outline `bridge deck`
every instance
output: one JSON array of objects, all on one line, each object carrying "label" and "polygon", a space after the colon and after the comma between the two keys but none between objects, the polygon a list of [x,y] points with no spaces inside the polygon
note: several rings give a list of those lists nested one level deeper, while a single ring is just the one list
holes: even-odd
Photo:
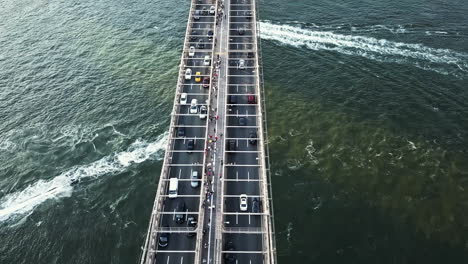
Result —
[{"label": "bridge deck", "polygon": [[[179,72],[179,76],[169,131],[170,135],[142,256],[141,263],[234,263],[275,263],[276,261],[269,170],[261,65],[255,0],[192,0]],[[168,193],[170,178],[178,178],[178,198],[170,199]],[[246,195],[247,205],[246,211],[240,208],[240,195]],[[161,235],[169,237],[167,247],[159,242]],[[197,182],[192,181],[191,176],[195,170],[201,177]],[[201,107],[207,107],[208,112],[206,118],[200,115]],[[189,225],[189,219],[196,219],[196,225]],[[180,98],[186,95],[186,102]],[[197,103],[190,106],[195,98]],[[193,142],[193,149],[188,148]]]}]

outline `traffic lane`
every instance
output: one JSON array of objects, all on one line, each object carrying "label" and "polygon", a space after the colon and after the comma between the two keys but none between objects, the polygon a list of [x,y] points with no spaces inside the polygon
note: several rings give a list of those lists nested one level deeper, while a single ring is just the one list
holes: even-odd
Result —
[{"label": "traffic lane", "polygon": [[[166,197],[164,203],[164,207],[162,211],[167,214],[161,214],[161,222],[160,227],[186,227],[186,220],[189,215],[194,212],[198,212],[200,199],[196,197],[179,197],[172,199]],[[176,212],[183,215],[183,222],[179,224],[175,222],[175,216]],[[185,210],[181,211],[178,211],[177,206],[185,203]],[[196,195],[201,192],[195,193],[195,192],[191,195]],[[198,215],[196,218],[198,219]]]},{"label": "traffic lane", "polygon": [[264,261],[263,254],[259,253],[234,253],[233,256],[237,261],[236,263],[242,264],[240,263],[253,264],[261,264],[265,263]]},{"label": "traffic lane", "polygon": [[231,84],[255,84],[256,79],[256,75],[254,76],[228,76],[228,83]]},{"label": "traffic lane", "polygon": [[258,174],[258,167],[246,167],[242,166],[242,167],[229,166],[224,168],[226,168],[225,176],[224,177],[228,179],[239,180],[244,180],[248,179],[248,177],[252,178],[251,176],[255,174]]},{"label": "traffic lane", "polygon": [[[240,234],[232,233],[224,233],[224,239],[225,243],[227,243],[232,242],[232,243],[234,247],[234,251],[261,251],[262,249],[262,235],[260,234],[248,234],[244,233]],[[249,263],[248,261],[246,262],[240,262],[240,261],[237,263]]]},{"label": "traffic lane", "polygon": [[227,139],[232,138],[248,138],[250,132],[254,131],[257,129],[253,127],[227,127],[226,132],[225,138]]},{"label": "traffic lane", "polygon": [[235,214],[225,215],[225,224],[224,222],[225,227],[242,228],[261,228],[261,215],[250,215],[243,213],[239,212],[239,214]]},{"label": "traffic lane", "polygon": [[[237,139],[230,139],[226,140],[226,150],[224,150],[228,153],[235,153],[229,151],[257,151],[258,149],[257,145],[251,144],[250,140],[248,139],[241,139],[235,138]],[[235,143],[234,144],[234,148],[232,148],[231,142]]]},{"label": "traffic lane", "polygon": [[245,112],[240,109],[235,109],[240,111],[236,113],[232,113],[236,116],[227,116],[226,118],[226,122],[227,126],[241,126],[241,128],[244,126],[256,126],[257,122],[257,117],[255,116],[248,116],[251,115],[255,115],[255,112],[250,112],[246,109],[242,109],[246,111]]},{"label": "traffic lane", "polygon": [[[186,151],[187,153],[192,152],[191,154],[196,153],[193,151],[204,151],[205,149],[205,142],[204,138],[202,138],[196,139],[198,138],[193,139],[189,139],[183,138],[185,139],[175,139],[174,142],[173,148],[172,150],[182,151]],[[194,144],[194,149],[192,150],[188,150],[188,142],[191,140],[193,140]]]},{"label": "traffic lane", "polygon": [[155,258],[156,262],[152,264],[161,264],[159,263],[166,264],[193,264],[195,259],[195,253],[166,253],[162,252],[157,254]]},{"label": "traffic lane", "polygon": [[[246,75],[252,75],[256,74],[255,72],[255,68],[251,65],[252,66],[248,66],[246,65],[244,69],[239,69],[239,64],[240,59],[231,59],[229,63],[234,64],[229,67],[228,73],[229,71],[229,75],[242,75],[238,77],[241,78],[242,78]],[[245,59],[243,59],[244,61],[245,64]]]},{"label": "traffic lane", "polygon": [[208,88],[204,88],[201,83],[192,83],[194,84],[190,84],[182,85],[182,92],[189,93],[205,93],[207,96]]},{"label": "traffic lane", "polygon": [[236,165],[257,165],[259,156],[258,153],[241,153],[243,154],[235,153],[227,153],[225,164]]},{"label": "traffic lane", "polygon": [[[260,189],[258,181],[252,181],[250,182],[244,181],[240,182],[229,182],[226,184],[225,191],[225,195],[237,195],[246,194],[249,196],[251,195],[256,196],[260,195],[260,193],[259,189]],[[251,175],[252,179],[258,179],[258,174],[253,174]]]},{"label": "traffic lane", "polygon": [[191,180],[191,176],[194,171],[198,172],[198,177],[201,178],[202,168],[201,166],[192,167],[188,166],[181,166],[177,167],[170,167],[169,169],[168,178],[177,178],[180,180]]},{"label": "traffic lane", "polygon": [[[185,68],[184,69],[184,73],[186,69],[191,69],[192,73],[191,79],[190,80],[184,79],[184,84],[190,84],[201,83],[201,80],[197,82],[195,79],[196,77],[196,72],[200,72],[201,77],[208,76],[209,78],[210,74],[210,66],[207,66],[203,65],[203,63],[204,59],[197,59],[195,63],[195,64],[199,64],[194,66],[193,65],[189,66],[187,64]],[[209,59],[211,60],[211,55]],[[191,60],[194,61],[196,60]]]},{"label": "traffic lane", "polygon": [[247,54],[244,55],[246,56],[237,56],[239,57],[229,59],[229,66],[230,64],[229,71],[230,69],[229,73],[232,74],[246,72],[249,68],[242,70],[238,68],[239,60],[242,59],[244,60],[244,63],[246,67],[254,67],[255,65],[255,59],[249,58],[248,59]]},{"label": "traffic lane", "polygon": [[187,103],[185,104],[180,104],[180,97],[181,95],[178,96],[178,113],[187,113],[188,110],[186,109],[189,109],[192,99],[197,99],[197,104],[201,104],[205,103],[208,98],[208,95],[204,93],[196,93],[192,92],[191,94],[187,93]]},{"label": "traffic lane", "polygon": [[227,89],[229,95],[230,94],[242,94],[255,93],[256,89],[255,84],[248,85],[244,85],[230,84]]},{"label": "traffic lane", "polygon": [[[191,128],[191,129],[184,127],[186,128],[180,127],[175,127],[174,131],[173,132],[173,137],[175,138],[182,139],[187,137],[188,138],[204,138],[205,134],[205,128],[201,128],[197,129]],[[179,136],[178,130],[181,129],[185,130],[185,136],[183,136],[179,137],[178,134]]]},{"label": "traffic lane", "polygon": [[194,152],[190,154],[186,152],[172,152],[172,157],[170,160],[172,164],[193,164],[195,163],[202,164],[203,160],[204,153],[202,152]]},{"label": "traffic lane", "polygon": [[[189,111],[189,106],[184,106],[179,112],[179,114],[185,114],[183,115],[178,116],[178,119],[176,123],[179,126],[205,126],[206,124],[206,119],[200,119],[199,114],[190,114]],[[206,128],[204,127],[185,127],[186,132],[189,130],[203,130]],[[200,107],[204,103],[198,102],[198,107]]]},{"label": "traffic lane", "polygon": [[241,42],[248,43],[252,43],[254,42],[254,38],[253,36],[237,35],[234,35],[230,36],[230,42],[233,43],[243,43]]}]

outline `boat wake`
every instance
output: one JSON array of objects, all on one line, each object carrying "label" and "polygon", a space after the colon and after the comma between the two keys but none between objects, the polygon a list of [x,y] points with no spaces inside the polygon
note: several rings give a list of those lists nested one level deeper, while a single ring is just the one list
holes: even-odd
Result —
[{"label": "boat wake", "polygon": [[403,64],[409,64],[425,70],[429,70],[448,75],[454,75],[461,78],[468,76],[468,54],[466,54],[447,49],[440,49],[432,48],[419,44],[411,44],[392,41],[370,37],[351,35],[352,32],[348,35],[326,31],[317,30],[288,25],[279,25],[264,21],[260,23],[260,35],[262,39],[275,41],[296,47],[306,47],[313,50],[324,50],[333,51],[348,55],[359,56],[382,62],[391,62]]},{"label": "boat wake", "polygon": [[49,180],[39,180],[20,191],[8,194],[0,199],[0,222],[5,221],[13,217],[32,213],[35,208],[44,202],[50,199],[57,199],[71,196],[75,184],[85,178],[97,178],[104,175],[121,173],[132,164],[137,163],[141,163],[147,160],[161,160],[163,157],[163,151],[167,143],[168,137],[168,133],[164,133],[157,138],[156,141],[150,143],[138,140],[130,145],[126,151],[107,156],[89,164],[74,167]]}]

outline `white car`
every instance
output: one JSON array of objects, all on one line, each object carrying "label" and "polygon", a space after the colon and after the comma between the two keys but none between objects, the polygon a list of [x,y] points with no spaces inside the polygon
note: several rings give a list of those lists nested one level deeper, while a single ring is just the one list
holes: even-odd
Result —
[{"label": "white car", "polygon": [[240,59],[239,61],[238,68],[242,70],[246,69],[245,68],[245,60],[244,59]]},{"label": "white car", "polygon": [[196,171],[192,171],[191,180],[191,187],[195,188],[199,186],[199,181],[200,181],[198,177],[198,172]]},{"label": "white car", "polygon": [[202,105],[200,108],[200,116],[199,114],[200,119],[205,119],[207,115],[207,107],[206,105]]},{"label": "white car", "polygon": [[187,103],[187,97],[188,97],[187,93],[182,93],[180,96],[180,104],[182,105],[186,105]]},{"label": "white car", "polygon": [[192,99],[191,101],[191,105],[189,110],[190,114],[197,114],[198,112],[197,99]]},{"label": "white car", "polygon": [[194,46],[190,46],[189,51],[189,56],[192,57],[195,55],[195,47]]},{"label": "white car", "polygon": [[246,194],[241,194],[240,197],[240,211],[247,211],[248,206],[247,201],[248,199]]},{"label": "white car", "polygon": [[185,80],[191,80],[192,75],[192,71],[189,67],[187,70],[186,68],[185,75]]},{"label": "white car", "polygon": [[206,55],[204,58],[203,65],[206,66],[210,66],[210,64],[211,60],[209,55]]},{"label": "white car", "polygon": [[209,12],[211,15],[214,15],[216,10],[215,7],[216,6],[211,6]]}]

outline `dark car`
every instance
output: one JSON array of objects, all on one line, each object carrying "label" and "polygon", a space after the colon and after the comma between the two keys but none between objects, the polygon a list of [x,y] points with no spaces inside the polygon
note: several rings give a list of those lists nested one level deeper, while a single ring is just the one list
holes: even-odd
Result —
[{"label": "dark car", "polygon": [[210,80],[210,78],[208,77],[204,77],[202,83],[204,88],[209,88]]},{"label": "dark car", "polygon": [[228,100],[229,104],[237,104],[237,97],[234,95],[229,95]]},{"label": "dark car", "polygon": [[254,131],[253,131],[249,133],[249,140],[248,140],[250,144],[255,145],[256,145],[257,141],[257,133]]},{"label": "dark car", "polygon": [[244,117],[239,117],[238,122],[239,126],[245,126],[247,122],[247,119]]},{"label": "dark car", "polygon": [[200,49],[204,49],[205,47],[204,41],[203,39],[199,39],[196,45],[196,47]]},{"label": "dark car", "polygon": [[[197,223],[196,218],[193,216],[191,216],[187,218],[187,226],[189,230],[190,231],[194,231],[196,229]],[[190,237],[191,237],[195,236],[196,232],[187,232],[187,236]]]},{"label": "dark car", "polygon": [[207,7],[203,7],[202,12],[203,15],[208,15],[208,11]]},{"label": "dark car", "polygon": [[250,94],[247,96],[247,100],[249,104],[256,104],[256,96],[252,94]]},{"label": "dark car", "polygon": [[195,36],[190,36],[189,38],[189,42],[195,42],[197,39],[197,37]]},{"label": "dark car", "polygon": [[255,213],[259,213],[260,211],[260,202],[257,198],[253,198],[252,205],[252,212]]},{"label": "dark car", "polygon": [[179,127],[177,132],[177,136],[182,137],[186,136],[185,135],[185,127]]},{"label": "dark car", "polygon": [[192,139],[191,139],[187,141],[187,150],[194,150],[195,144],[194,140]]},{"label": "dark car", "polygon": [[169,234],[167,233],[162,233],[159,237],[158,245],[161,247],[167,247],[169,240]]},{"label": "dark car", "polygon": [[235,150],[236,148],[236,141],[231,139],[232,140],[228,140],[228,147],[227,145],[228,150]]},{"label": "dark car", "polygon": [[207,35],[210,41],[211,40],[212,40],[214,32],[213,34],[213,30],[209,30],[207,34]]},{"label": "dark car", "polygon": [[254,52],[248,52],[247,57],[250,58],[254,58],[255,57]]},{"label": "dark car", "polygon": [[237,31],[239,35],[244,35],[245,31],[246,30],[242,27],[238,27],[237,30]]},{"label": "dark car", "polygon": [[[234,255],[231,253],[225,253],[224,258],[226,264],[232,264],[236,263],[236,259]],[[225,247],[225,251],[233,251],[235,250],[234,245],[232,241],[230,241],[226,243]]]},{"label": "dark car", "polygon": [[175,222],[178,224],[182,224],[184,222],[186,206],[185,207],[185,202],[181,201],[179,201],[176,207],[175,214]]}]

